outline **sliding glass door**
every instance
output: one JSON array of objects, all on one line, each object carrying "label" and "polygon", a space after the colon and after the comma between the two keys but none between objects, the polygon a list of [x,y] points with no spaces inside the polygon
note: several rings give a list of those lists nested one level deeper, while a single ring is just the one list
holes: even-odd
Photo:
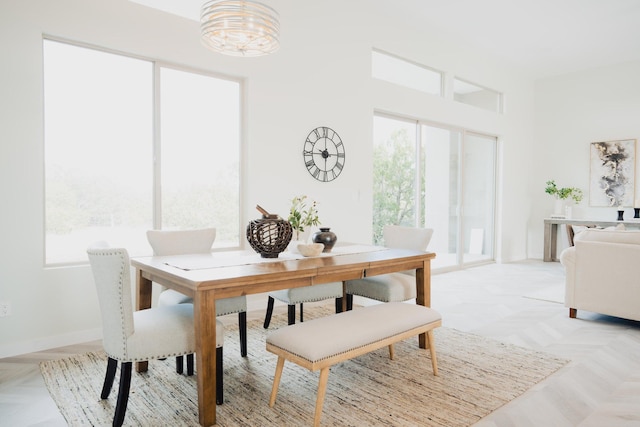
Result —
[{"label": "sliding glass door", "polygon": [[394,224],[433,228],[434,233],[428,249],[438,254],[432,264],[433,268],[450,268],[466,264],[494,259],[494,224],[496,151],[497,141],[495,137],[466,131],[462,129],[451,128],[386,116],[376,115],[374,121],[374,243],[383,244],[381,229],[386,224]]}]

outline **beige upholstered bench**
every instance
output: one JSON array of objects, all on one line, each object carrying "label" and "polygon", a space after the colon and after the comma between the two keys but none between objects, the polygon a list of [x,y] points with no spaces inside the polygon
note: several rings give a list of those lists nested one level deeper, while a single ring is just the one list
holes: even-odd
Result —
[{"label": "beige upholstered bench", "polygon": [[314,426],[319,426],[325,392],[330,367],[335,364],[387,346],[389,347],[390,356],[393,360],[393,343],[397,342],[422,333],[427,333],[433,372],[437,376],[437,362],[432,329],[441,326],[441,317],[438,312],[428,307],[412,304],[393,302],[361,308],[282,328],[271,333],[267,338],[266,349],[279,357],[277,363],[269,405],[274,406],[281,376],[286,359],[312,371],[320,370],[314,420]]}]

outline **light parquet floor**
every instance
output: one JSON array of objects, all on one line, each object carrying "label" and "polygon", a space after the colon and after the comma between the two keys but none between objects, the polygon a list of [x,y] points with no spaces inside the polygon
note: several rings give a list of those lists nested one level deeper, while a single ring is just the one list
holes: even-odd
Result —
[{"label": "light parquet floor", "polygon": [[[481,427],[575,426],[590,427],[640,426],[640,323],[582,311],[578,311],[578,319],[570,319],[566,308],[560,303],[526,297],[545,291],[561,296],[564,285],[564,272],[560,263],[544,263],[540,261],[527,261],[516,263],[487,265],[454,272],[432,275],[432,306],[443,314],[443,325],[556,355],[571,360],[564,368],[477,423]],[[100,349],[100,342],[92,342],[0,360],[0,426],[66,426],[65,422],[48,394],[38,368],[39,361]],[[263,318],[264,310],[250,311],[249,318]],[[229,316],[225,321],[236,322],[237,316]],[[284,313],[284,305],[275,309]]]}]

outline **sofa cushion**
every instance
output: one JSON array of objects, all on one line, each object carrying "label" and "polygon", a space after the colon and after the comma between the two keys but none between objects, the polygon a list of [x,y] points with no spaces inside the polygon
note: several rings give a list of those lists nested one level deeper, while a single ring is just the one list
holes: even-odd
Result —
[{"label": "sofa cushion", "polygon": [[629,244],[640,244],[640,230],[612,230],[592,229],[588,229],[579,233],[574,236],[574,241],[592,241]]}]

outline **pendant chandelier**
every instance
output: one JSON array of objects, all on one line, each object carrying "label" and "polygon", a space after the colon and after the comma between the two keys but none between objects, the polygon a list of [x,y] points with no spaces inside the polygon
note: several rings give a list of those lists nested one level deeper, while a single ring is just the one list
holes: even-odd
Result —
[{"label": "pendant chandelier", "polygon": [[208,48],[216,52],[228,55],[250,57],[266,55],[277,51],[279,47],[279,15],[274,9],[264,4],[250,0],[209,0],[203,4],[201,12],[201,41]]}]

